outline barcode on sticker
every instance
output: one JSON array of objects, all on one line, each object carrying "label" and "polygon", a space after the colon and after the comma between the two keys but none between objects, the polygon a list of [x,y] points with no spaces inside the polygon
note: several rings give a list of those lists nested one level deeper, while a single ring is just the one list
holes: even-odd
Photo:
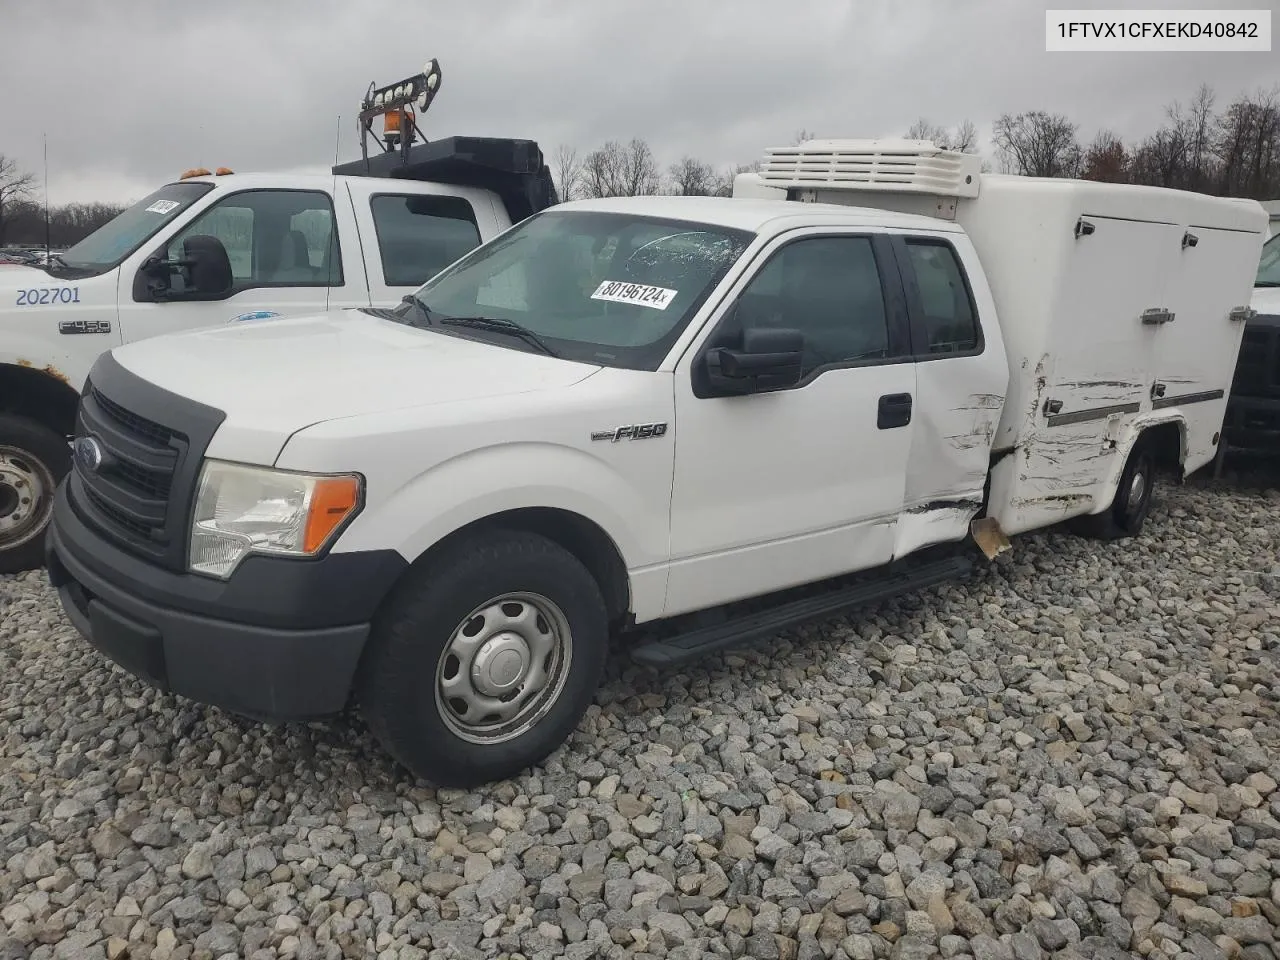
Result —
[{"label": "barcode on sticker", "polygon": [[664,311],[676,296],[679,291],[653,286],[615,281],[604,281],[592,295],[592,299],[639,305]]},{"label": "barcode on sticker", "polygon": [[169,200],[159,200],[154,202],[146,208],[146,212],[150,212],[162,215],[172,211],[180,205],[178,202]]}]

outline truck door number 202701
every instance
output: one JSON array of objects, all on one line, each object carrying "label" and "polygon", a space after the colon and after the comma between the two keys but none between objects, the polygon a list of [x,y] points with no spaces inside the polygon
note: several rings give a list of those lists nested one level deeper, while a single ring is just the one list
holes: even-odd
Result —
[{"label": "truck door number 202701", "polygon": [[74,303],[80,303],[78,287],[47,287],[43,288],[33,288],[17,291],[16,306],[29,306]]}]

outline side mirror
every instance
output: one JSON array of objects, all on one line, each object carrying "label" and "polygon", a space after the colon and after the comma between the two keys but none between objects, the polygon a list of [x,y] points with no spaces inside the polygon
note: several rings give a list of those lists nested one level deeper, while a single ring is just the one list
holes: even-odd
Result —
[{"label": "side mirror", "polygon": [[789,329],[748,329],[743,331],[741,348],[737,349],[722,347],[714,348],[707,352],[705,359],[708,382],[718,393],[747,394],[794,386],[802,378],[804,337],[800,331]]},{"label": "side mirror", "polygon": [[[218,238],[207,235],[194,235],[183,240],[183,254],[181,259],[169,260],[160,255],[154,256],[143,263],[135,280],[134,299],[159,301],[173,299],[215,299],[229,293],[234,283],[229,257],[224,246]],[[182,278],[181,287],[175,291],[172,278],[175,274]]]},{"label": "side mirror", "polygon": [[207,235],[197,235],[186,238],[183,243],[184,265],[188,271],[189,289],[199,297],[215,297],[227,293],[233,285],[233,276],[228,254],[219,238]]}]

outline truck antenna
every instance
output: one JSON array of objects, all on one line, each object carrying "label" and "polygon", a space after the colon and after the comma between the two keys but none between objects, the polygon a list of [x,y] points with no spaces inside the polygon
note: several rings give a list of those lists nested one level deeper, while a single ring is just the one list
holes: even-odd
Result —
[{"label": "truck antenna", "polygon": [[[328,262],[326,292],[326,310],[328,309],[332,294],[332,289],[335,253],[339,248],[336,242],[336,233],[337,227],[335,218],[331,223],[331,231],[328,240],[326,255]],[[341,116],[339,115],[336,122],[335,139],[334,170],[336,171],[339,161],[341,134]],[[335,204],[337,203],[337,173],[333,172],[331,195]]]},{"label": "truck antenna", "polygon": [[44,208],[45,234],[45,261],[47,265],[50,255],[50,220],[48,194],[48,165],[47,142],[47,131],[41,135],[43,139]]}]

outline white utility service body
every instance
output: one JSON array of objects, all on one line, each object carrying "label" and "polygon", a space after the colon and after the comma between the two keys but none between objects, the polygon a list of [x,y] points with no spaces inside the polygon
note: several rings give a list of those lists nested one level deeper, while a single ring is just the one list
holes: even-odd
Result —
[{"label": "white utility service body", "polygon": [[[916,141],[813,141],[769,152],[761,173],[740,175],[734,191],[864,205],[942,217],[961,226],[976,247],[993,294],[1009,361],[1009,391],[980,429],[992,429],[991,497],[986,511],[1010,535],[1085,513],[1098,513],[1108,508],[1131,446],[1142,430],[1176,423],[1181,443],[1175,459],[1185,476],[1214,460],[1267,222],[1259,204],[1161,188],[980,173],[978,157],[937,151]],[[971,438],[939,431],[935,448],[939,459],[970,455]]]},{"label": "white utility service body", "polygon": [[[111,347],[159,335],[231,323],[365,306],[392,307],[442,268],[531,213],[556,201],[549,173],[534,142],[488,138],[451,138],[412,147],[403,163],[399,154],[339,165],[331,175],[233,174],[186,176],[153,192],[41,269],[11,265],[0,268],[0,573],[38,565],[54,487],[68,466],[65,442],[72,430],[78,394],[95,359]],[[190,264],[187,242],[210,242],[219,243],[229,268],[227,282],[202,290]]]},{"label": "white utility service body", "polygon": [[[1211,455],[1241,328],[1230,312],[1247,298],[1266,220],[1259,207],[1169,192],[980,176],[967,158],[920,144],[804,144],[825,157],[823,189],[862,206],[777,199],[654,197],[572,202],[540,213],[441,272],[392,314],[370,309],[231,326],[141,341],[111,352],[95,365],[81,410],[74,471],[59,490],[49,544],[49,573],[76,628],[111,657],[162,688],[250,715],[281,718],[333,714],[356,697],[380,740],[414,771],[443,783],[472,783],[509,775],[556,749],[591,703],[611,629],[638,634],[641,661],[668,664],[809,618],[941,579],[965,566],[955,554],[977,517],[1013,533],[1093,513],[1104,536],[1134,535],[1144,522],[1157,460],[1185,473]],[[779,173],[777,151],[740,193],[813,188],[811,158]],[[880,209],[923,202],[944,216]],[[892,167],[892,192],[863,167]],[[1179,286],[1179,270],[1200,279],[1195,292]]]}]

